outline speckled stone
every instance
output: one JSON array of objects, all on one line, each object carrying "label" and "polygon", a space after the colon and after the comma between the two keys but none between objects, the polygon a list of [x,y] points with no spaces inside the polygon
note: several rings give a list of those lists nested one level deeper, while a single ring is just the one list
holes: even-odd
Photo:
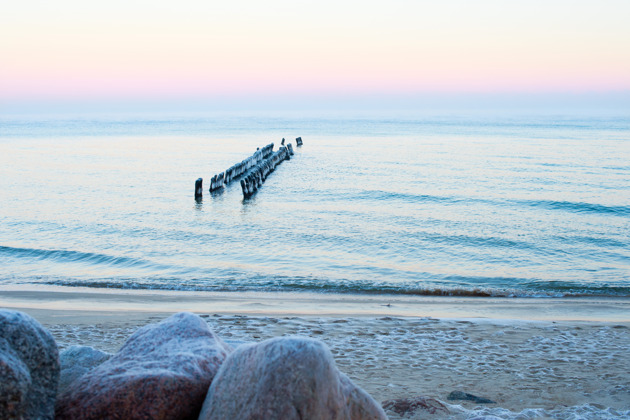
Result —
[{"label": "speckled stone", "polygon": [[157,420],[196,419],[202,406],[207,389],[230,349],[223,341],[214,334],[203,320],[194,314],[184,312],[176,314],[157,324],[148,325],[135,332],[115,355],[71,384],[61,396],[57,405],[57,419],[129,419],[153,419]]},{"label": "speckled stone", "polygon": [[382,408],[364,391],[352,383],[350,379],[339,371],[328,348],[321,342],[312,339],[296,337],[280,337],[255,344],[241,345],[227,358],[209,389],[199,420],[239,419],[243,420],[266,419],[298,420],[387,419]]},{"label": "speckled stone", "polygon": [[75,345],[64,350],[59,354],[61,370],[58,391],[58,395],[61,395],[71,383],[84,375],[109,359],[112,355],[89,346],[83,346]]},{"label": "speckled stone", "polygon": [[439,401],[433,398],[418,396],[415,397],[396,399],[384,401],[382,405],[385,410],[390,410],[401,416],[413,415],[416,411],[421,410],[429,414],[434,415],[439,413],[444,414],[449,414],[449,411],[447,407]]},{"label": "speckled stone", "polygon": [[17,311],[5,310],[0,310],[0,419],[53,419],[56,395],[60,369],[57,344],[50,333],[34,319],[28,315]]}]

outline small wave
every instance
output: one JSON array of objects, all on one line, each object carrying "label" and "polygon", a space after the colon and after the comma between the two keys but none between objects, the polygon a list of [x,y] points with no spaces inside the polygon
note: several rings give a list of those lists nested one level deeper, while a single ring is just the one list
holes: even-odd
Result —
[{"label": "small wave", "polygon": [[475,289],[468,290],[464,289],[443,289],[439,288],[417,289],[411,289],[382,286],[374,286],[352,287],[327,284],[307,284],[296,282],[288,282],[281,285],[274,282],[270,284],[206,283],[175,282],[171,280],[155,281],[143,281],[139,279],[128,279],[78,280],[65,279],[61,280],[44,281],[44,284],[69,287],[102,288],[113,289],[177,291],[220,292],[243,292],[247,291],[264,292],[305,292],[351,294],[386,295],[448,296],[453,297],[514,297],[513,293]]},{"label": "small wave", "polygon": [[570,212],[581,213],[604,214],[623,216],[630,216],[630,206],[608,206],[599,204],[579,202],[558,201],[548,200],[521,200],[517,203],[533,207],[538,207],[553,210],[561,210]]},{"label": "small wave", "polygon": [[573,285],[564,285],[551,282],[545,286],[532,281],[526,282],[526,287],[514,288],[459,286],[448,287],[436,285],[422,286],[415,284],[391,284],[351,281],[335,281],[311,278],[294,278],[279,276],[271,277],[254,276],[238,278],[193,278],[183,279],[163,277],[80,279],[74,278],[39,279],[40,283],[57,286],[141,290],[220,292],[295,292],[333,294],[393,295],[422,296],[512,298],[552,298],[575,297],[630,297],[630,287],[600,287],[580,288]]},{"label": "small wave", "polygon": [[392,192],[377,190],[365,190],[352,197],[344,196],[344,199],[384,201],[398,201],[408,203],[415,203],[470,204],[481,204],[497,206],[514,205],[524,206],[577,213],[602,214],[621,216],[630,216],[630,206],[612,206],[594,203],[564,201],[548,200],[494,200],[490,198],[483,198],[463,196],[446,196]]},{"label": "small wave", "polygon": [[604,283],[595,285],[586,285],[565,281],[551,281],[532,281],[524,282],[523,287],[532,293],[548,293],[552,291],[560,296],[575,297],[587,297],[591,296],[610,297],[630,297],[630,288],[626,286],[622,286]]},{"label": "small wave", "polygon": [[576,235],[574,236],[555,236],[555,238],[566,243],[586,244],[604,248],[627,248],[627,243],[611,238],[604,237],[586,236],[580,236]]},{"label": "small wave", "polygon": [[423,194],[417,194],[396,192],[377,190],[365,190],[349,197],[344,195],[344,199],[386,201],[399,201],[409,203],[421,203],[425,202],[440,203],[449,203],[451,204],[463,202],[482,201],[487,201],[485,200],[479,200],[467,197],[433,195]]},{"label": "small wave", "polygon": [[170,268],[170,267],[135,258],[106,255],[106,254],[84,252],[68,250],[51,250],[31,248],[20,248],[16,247],[0,246],[0,254],[8,255],[21,258],[27,258],[56,261],[62,263],[82,263],[92,265],[99,265],[114,266],[122,268],[140,268],[161,269]]},{"label": "small wave", "polygon": [[[525,241],[498,237],[489,237],[466,235],[448,235],[437,233],[425,233],[426,237],[434,244],[446,244],[456,246],[462,246],[492,248],[528,249],[533,250],[540,250],[541,247]],[[549,250],[543,250],[546,252],[552,252]]]},{"label": "small wave", "polygon": [[534,408],[528,408],[524,409],[520,412],[515,412],[501,407],[491,408],[485,408],[468,410],[460,406],[445,404],[449,407],[454,418],[487,418],[507,420],[530,419],[534,418],[547,419],[568,419],[601,420],[609,420],[626,419],[630,418],[630,410],[626,410],[622,409],[618,410],[611,407],[605,407],[592,404],[587,404],[576,406],[566,406],[552,409]]}]

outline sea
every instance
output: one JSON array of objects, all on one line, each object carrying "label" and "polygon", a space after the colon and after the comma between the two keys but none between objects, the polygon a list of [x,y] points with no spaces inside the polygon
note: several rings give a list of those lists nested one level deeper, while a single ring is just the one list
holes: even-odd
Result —
[{"label": "sea", "polygon": [[[182,291],[330,293],[339,294],[547,298],[630,297],[630,116],[542,114],[510,115],[426,114],[419,112],[404,115],[300,115],[196,114],[172,116],[0,116],[0,286]],[[272,142],[276,151],[284,138],[296,153],[276,168],[254,196],[244,199],[238,178],[215,193],[209,191],[210,179]],[[203,197],[195,199],[194,187],[196,179],[203,178]]]}]

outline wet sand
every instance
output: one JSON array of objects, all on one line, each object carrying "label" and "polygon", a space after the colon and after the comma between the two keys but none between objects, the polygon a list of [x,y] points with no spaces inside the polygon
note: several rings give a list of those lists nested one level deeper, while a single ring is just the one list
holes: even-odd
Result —
[{"label": "wet sand", "polygon": [[507,298],[419,296],[409,295],[362,295],[322,293],[199,292],[76,288],[39,286],[34,290],[33,285],[0,286],[0,307],[85,311],[105,316],[116,316],[114,312],[168,314],[180,311],[207,313],[288,316],[392,316],[415,317],[508,319],[534,321],[589,321],[630,323],[630,298]]},{"label": "wet sand", "polygon": [[[160,320],[178,311],[187,310],[201,315],[222,338],[233,345],[285,335],[303,335],[323,340],[331,349],[339,368],[379,401],[420,395],[435,398],[445,403],[450,412],[449,418],[466,418],[482,414],[511,418],[528,415],[544,418],[618,418],[630,415],[630,330],[630,304],[627,300],[497,299],[428,298],[420,299],[327,295],[203,294],[181,293],[67,291],[0,290],[0,307],[19,309],[32,315],[52,332],[61,348],[75,344],[88,345],[113,353],[140,326]],[[448,401],[447,395],[456,389],[493,400],[497,404],[481,405],[466,401]],[[427,418],[428,412],[420,410],[412,418]],[[393,418],[400,418],[394,412],[387,412]],[[438,414],[429,418],[447,416]]]}]

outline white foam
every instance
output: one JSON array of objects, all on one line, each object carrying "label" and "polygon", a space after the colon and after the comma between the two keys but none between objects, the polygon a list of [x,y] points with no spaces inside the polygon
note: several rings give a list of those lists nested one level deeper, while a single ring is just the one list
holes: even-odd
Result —
[{"label": "white foam", "polygon": [[[490,420],[494,419],[511,420],[544,419],[581,420],[587,419],[608,420],[613,420],[626,419],[630,418],[630,410],[619,410],[607,407],[603,407],[591,404],[585,404],[554,409],[533,408],[529,408],[519,411],[512,411],[502,408],[481,408],[468,410],[460,406],[446,404],[451,412],[449,418],[455,420],[464,419],[468,420],[479,419]],[[412,416],[406,418],[414,419],[427,418],[418,416]]]}]

